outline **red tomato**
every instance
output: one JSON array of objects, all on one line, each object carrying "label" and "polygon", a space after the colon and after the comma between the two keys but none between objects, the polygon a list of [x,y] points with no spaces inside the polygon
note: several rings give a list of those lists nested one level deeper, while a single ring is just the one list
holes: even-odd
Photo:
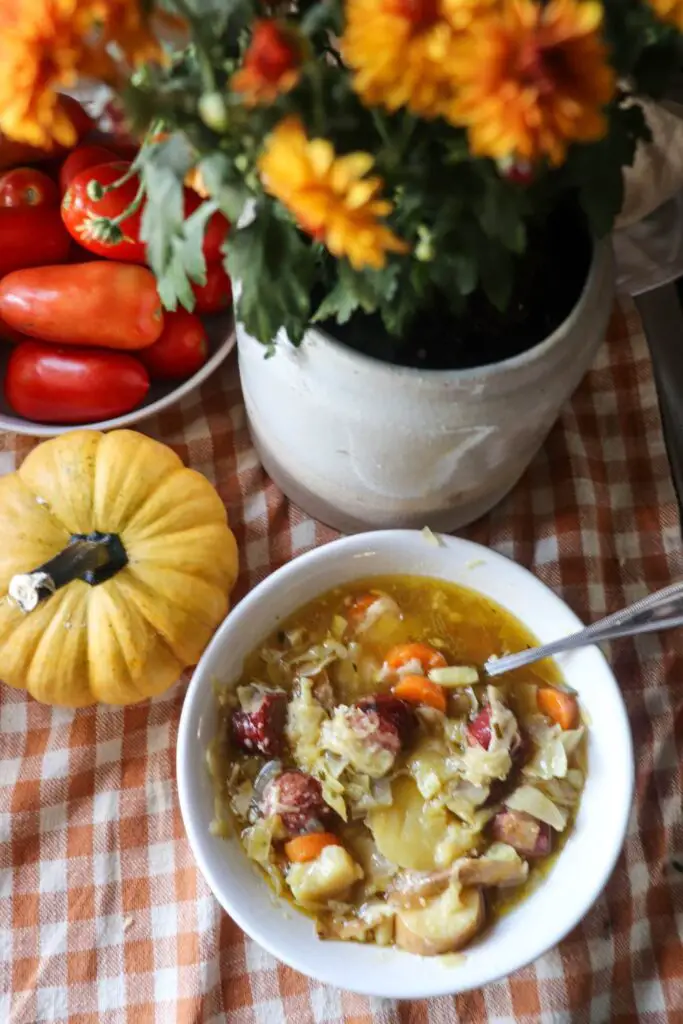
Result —
[{"label": "red tomato", "polygon": [[154,276],[147,268],[102,260],[90,263],[43,267],[18,271],[7,275],[0,283],[0,317],[17,330],[42,340],[68,345],[83,345],[128,350],[136,350],[153,344],[161,335],[163,318]]},{"label": "red tomato", "polygon": [[61,167],[59,177],[61,194],[63,195],[75,177],[82,171],[88,168],[115,162],[121,158],[112,150],[103,145],[82,145],[75,149],[66,159]]},{"label": "red tomato", "polygon": [[47,207],[25,207],[14,209],[0,209],[0,277],[13,271],[24,268],[63,262],[67,260],[71,240],[62,223],[59,210]]},{"label": "red tomato", "polygon": [[38,422],[79,424],[94,422],[123,414],[135,408],[146,396],[149,389],[149,378],[146,370],[138,360],[128,354],[83,348],[61,347],[28,340],[17,346],[9,357],[5,381],[5,394],[8,404],[21,416]]},{"label": "red tomato", "polygon": [[180,308],[177,312],[164,313],[164,326],[161,336],[153,345],[139,352],[139,358],[147,368],[153,379],[173,379],[187,377],[193,374],[206,362],[208,351],[206,332],[199,317]]},{"label": "red tomato", "polygon": [[59,205],[59,192],[55,183],[45,174],[33,168],[24,167],[5,172],[0,178],[0,207],[7,207],[12,208],[21,207],[50,206],[54,207]]},{"label": "red tomato", "polygon": [[192,289],[196,300],[195,307],[195,313],[212,313],[230,308],[232,301],[232,290],[230,278],[224,269],[222,263],[212,263],[207,266],[207,281],[205,285],[192,284]]},{"label": "red tomato", "polygon": [[122,234],[121,240],[109,239],[99,235],[101,218],[115,218],[131,204],[138,190],[139,181],[136,175],[120,187],[109,192],[100,200],[92,200],[88,194],[88,187],[93,180],[103,186],[110,185],[120,179],[130,167],[130,162],[119,161],[83,170],[74,177],[62,200],[62,219],[71,236],[83,247],[97,255],[119,261],[145,264],[146,260],[145,246],[139,237],[142,206],[118,225]]},{"label": "red tomato", "polygon": [[[230,229],[230,223],[222,213],[216,211],[209,220],[206,226],[203,247],[203,252],[208,265],[223,259],[222,247]],[[197,193],[190,189],[184,189],[185,197],[184,213],[186,218],[205,201]]]},{"label": "red tomato", "polygon": [[[43,149],[9,139],[0,134],[0,170],[29,163],[37,163],[52,159],[56,156],[60,156],[68,151],[66,147],[56,144],[48,149]],[[85,137],[93,127],[93,121],[78,101],[69,96],[61,95],[59,102],[61,107],[68,115],[75,129],[78,141]]]}]

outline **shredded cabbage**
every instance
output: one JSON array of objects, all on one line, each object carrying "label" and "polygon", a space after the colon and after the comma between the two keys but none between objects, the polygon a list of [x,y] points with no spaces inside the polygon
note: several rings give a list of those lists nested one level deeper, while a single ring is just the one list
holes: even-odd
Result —
[{"label": "shredded cabbage", "polygon": [[481,816],[478,811],[488,799],[491,789],[487,786],[475,785],[466,781],[458,781],[448,786],[445,798],[445,806],[460,819],[473,826],[481,820]]},{"label": "shredded cabbage", "polygon": [[338,705],[334,710],[332,719],[324,722],[320,731],[320,744],[323,749],[346,758],[351,766],[358,772],[373,778],[379,778],[386,774],[393,766],[397,751],[378,741],[377,724],[372,716],[356,708],[350,708],[344,705]]},{"label": "shredded cabbage", "polygon": [[524,768],[524,774],[530,777],[545,780],[566,778],[569,768],[568,758],[575,751],[583,736],[583,727],[573,730],[562,730],[558,724],[549,724],[545,718],[535,716],[529,720],[528,731],[536,748],[533,756]]},{"label": "shredded cabbage", "polygon": [[308,771],[313,773],[321,755],[319,744],[321,728],[327,717],[325,709],[316,699],[312,691],[313,684],[311,678],[302,678],[300,682],[296,694],[289,703],[287,711],[286,736],[298,765]]},{"label": "shredded cabbage", "polygon": [[506,800],[506,805],[510,810],[521,811],[529,814],[536,819],[545,823],[560,832],[565,829],[568,818],[567,812],[559,808],[552,800],[539,790],[532,786],[524,785],[510,795]]},{"label": "shredded cabbage", "polygon": [[248,816],[253,796],[253,785],[249,780],[245,780],[232,792],[231,802],[231,806],[234,813],[242,819],[246,819]]},{"label": "shredded cabbage", "polygon": [[272,844],[277,835],[280,823],[277,815],[265,818],[259,818],[255,824],[245,829],[242,833],[242,839],[247,856],[261,867],[271,880],[277,894],[281,894],[284,888],[284,876],[273,859],[273,853]]}]

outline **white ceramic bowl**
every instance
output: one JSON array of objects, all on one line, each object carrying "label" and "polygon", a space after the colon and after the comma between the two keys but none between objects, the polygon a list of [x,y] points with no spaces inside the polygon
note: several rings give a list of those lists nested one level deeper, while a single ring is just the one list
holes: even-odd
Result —
[{"label": "white ceramic bowl", "polygon": [[97,422],[73,425],[59,425],[34,422],[19,416],[11,409],[4,396],[2,384],[4,380],[7,361],[12,347],[0,341],[0,431],[7,431],[38,437],[53,437],[75,429],[91,429],[104,430],[128,427],[162,411],[193,391],[207,379],[225,360],[236,344],[232,313],[214,315],[205,318],[210,355],[206,362],[194,375],[179,383],[171,381],[153,383],[144,402],[133,410],[120,416]]},{"label": "white ceramic bowl", "polygon": [[206,769],[205,752],[216,726],[211,680],[230,682],[238,678],[244,657],[289,613],[334,586],[376,574],[405,573],[435,577],[465,585],[489,597],[515,614],[541,641],[552,641],[582,626],[566,605],[527,571],[497,553],[460,539],[443,536],[440,547],[430,545],[418,531],[388,531],[358,535],[328,544],[290,562],[259,585],[236,608],[218,630],[196,670],[187,693],[180,722],[177,756],[177,777],[182,816],[197,863],[219,902],[244,931],[280,960],[319,981],[363,994],[397,998],[431,997],[476,988],[522,967],[556,945],[584,916],[607,883],[622,845],[632,800],[634,764],[630,729],[619,688],[602,654],[592,647],[558,658],[566,680],[577,692],[590,720],[587,781],[576,824],[552,870],[537,890],[467,949],[461,961],[420,958],[404,952],[351,943],[323,942],[316,937],[313,923],[285,901],[278,901],[244,854],[238,841],[212,837],[208,829],[213,815],[212,785]]}]

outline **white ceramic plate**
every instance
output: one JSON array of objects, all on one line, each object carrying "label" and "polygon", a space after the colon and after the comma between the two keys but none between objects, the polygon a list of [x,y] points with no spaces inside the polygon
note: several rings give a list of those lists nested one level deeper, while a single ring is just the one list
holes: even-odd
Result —
[{"label": "white ceramic plate", "polygon": [[244,931],[287,965],[323,982],[364,994],[396,998],[425,998],[476,988],[520,968],[557,944],[585,915],[610,877],[623,841],[632,800],[634,764],[630,730],[620,691],[603,655],[593,647],[557,658],[568,684],[576,690],[589,719],[588,776],[576,824],[551,872],[537,890],[471,945],[461,960],[417,957],[404,952],[351,943],[319,941],[312,922],[285,901],[278,901],[245,855],[238,841],[212,837],[208,829],[213,816],[213,795],[204,757],[216,723],[211,681],[236,681],[244,658],[286,615],[330,588],[363,577],[391,573],[409,573],[445,579],[475,589],[510,610],[544,643],[580,628],[581,623],[569,608],[526,570],[494,552],[458,538],[441,537],[441,547],[430,545],[418,531],[388,531],[358,535],[328,544],[290,562],[259,585],[235,609],[215,634],[192,678],[181,715],[177,753],[177,777],[182,816],[197,863],[219,902]]},{"label": "white ceramic plate", "polygon": [[11,348],[7,343],[0,343],[0,431],[9,431],[34,437],[53,437],[74,429],[91,429],[104,430],[128,427],[164,410],[199,387],[225,360],[236,344],[232,313],[204,317],[208,337],[210,354],[206,363],[191,377],[181,382],[153,382],[145,401],[131,412],[106,420],[92,423],[73,425],[60,425],[39,423],[25,419],[14,413],[4,397],[2,385]]}]

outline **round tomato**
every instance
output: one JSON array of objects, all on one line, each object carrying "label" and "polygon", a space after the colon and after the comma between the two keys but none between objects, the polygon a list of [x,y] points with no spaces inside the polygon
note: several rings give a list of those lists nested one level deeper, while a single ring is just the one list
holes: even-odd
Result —
[{"label": "round tomato", "polygon": [[24,207],[49,206],[55,207],[59,205],[59,191],[55,183],[45,174],[33,168],[21,167],[4,173],[0,178],[0,207],[7,207],[11,208]]},{"label": "round tomato", "polygon": [[83,170],[74,177],[63,198],[61,209],[63,221],[71,236],[84,248],[97,255],[123,262],[146,263],[145,245],[139,238],[141,207],[117,224],[116,219],[128,208],[135,198],[140,183],[136,175],[122,185],[108,192],[99,200],[91,198],[92,182],[106,188],[117,181],[129,170],[130,163],[121,161]]},{"label": "round tomato", "polygon": [[[230,228],[230,223],[220,211],[216,211],[211,217],[206,225],[203,246],[203,253],[208,264],[214,263],[223,259],[222,247],[228,235]],[[205,201],[194,191],[185,187],[185,206],[184,211],[186,219]]]},{"label": "round tomato", "polygon": [[60,347],[36,341],[27,341],[15,347],[8,361],[5,383],[5,394],[8,404],[21,416],[38,422],[79,424],[95,422],[125,413],[136,407],[146,396],[149,389],[149,378],[145,367],[134,357],[124,353],[99,351],[85,348]]},{"label": "round tomato", "polygon": [[195,373],[206,361],[208,354],[208,346],[206,332],[199,317],[183,309],[172,312],[165,312],[164,317],[164,327],[158,340],[151,346],[138,352],[137,356],[147,368],[152,379],[173,379],[187,377]]},{"label": "round tomato", "polygon": [[195,298],[195,313],[211,313],[229,309],[232,303],[232,289],[230,279],[224,268],[222,263],[212,263],[207,266],[207,280],[205,285],[193,284],[192,288]]},{"label": "round tomato", "polygon": [[71,240],[62,222],[59,210],[47,207],[25,207],[13,209],[0,209],[0,277],[18,269],[63,263],[68,257]]},{"label": "round tomato", "polygon": [[75,177],[82,171],[89,168],[118,161],[120,157],[112,150],[102,145],[83,145],[75,149],[66,159],[61,167],[59,176],[61,193],[63,195]]}]

